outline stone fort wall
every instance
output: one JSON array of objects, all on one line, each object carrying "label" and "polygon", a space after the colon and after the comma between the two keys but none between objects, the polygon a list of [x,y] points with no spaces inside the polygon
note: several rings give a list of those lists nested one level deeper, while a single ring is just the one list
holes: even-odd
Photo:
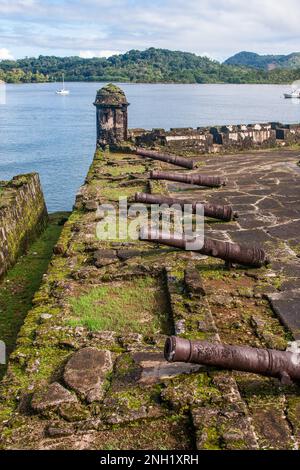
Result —
[{"label": "stone fort wall", "polygon": [[300,142],[300,124],[294,124],[269,123],[265,124],[238,125],[191,128],[172,128],[168,131],[161,129],[153,129],[149,131],[142,129],[132,129],[128,131],[129,140],[137,146],[162,146],[171,151],[178,151],[202,153],[213,153],[234,151],[259,148],[270,148],[278,146],[288,145]]},{"label": "stone fort wall", "polygon": [[33,174],[20,175],[16,176],[10,181],[0,181],[0,277],[15,263],[19,255],[23,253],[29,244],[36,236],[40,234],[47,222],[48,217],[45,203],[38,174],[32,173]]}]

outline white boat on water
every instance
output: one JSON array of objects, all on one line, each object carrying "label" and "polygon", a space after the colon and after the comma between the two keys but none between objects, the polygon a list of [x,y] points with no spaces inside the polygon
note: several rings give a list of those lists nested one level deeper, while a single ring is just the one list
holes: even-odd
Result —
[{"label": "white boat on water", "polygon": [[296,89],[298,90],[294,90],[290,93],[284,93],[284,97],[287,98],[299,98],[300,100],[300,89]]},{"label": "white boat on water", "polygon": [[68,95],[70,93],[69,90],[65,89],[64,82],[64,74],[62,74],[63,80],[63,85],[62,89],[56,91],[56,94],[61,95]]}]

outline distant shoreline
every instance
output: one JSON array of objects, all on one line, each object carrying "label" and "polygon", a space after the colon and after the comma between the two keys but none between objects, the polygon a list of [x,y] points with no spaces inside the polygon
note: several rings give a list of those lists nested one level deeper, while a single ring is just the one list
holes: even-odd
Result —
[{"label": "distant shoreline", "polygon": [[[108,83],[110,82],[119,84],[134,85],[223,85],[221,86],[228,85],[244,86],[257,85],[265,86],[269,85],[286,86],[291,86],[291,82],[282,82],[278,83],[264,82],[265,83],[259,82],[236,83],[230,82],[219,82],[213,83],[209,82],[205,83],[185,82],[135,82],[129,81],[107,80],[71,80],[65,80],[65,83]],[[5,85],[14,85],[51,84],[60,84],[60,81],[41,81],[39,82],[4,82]]]},{"label": "distant shoreline", "polygon": [[0,60],[0,79],[8,83],[49,83],[62,81],[63,74],[66,82],[106,82],[152,84],[164,83],[169,84],[287,84],[300,79],[300,65],[297,69],[290,66],[286,68],[277,67],[271,70],[267,70],[247,65],[221,63],[208,58],[185,52],[151,48],[144,51],[132,50],[126,53],[105,58],[84,59],[79,57],[64,57],[50,56],[28,57],[14,61],[8,60]]}]

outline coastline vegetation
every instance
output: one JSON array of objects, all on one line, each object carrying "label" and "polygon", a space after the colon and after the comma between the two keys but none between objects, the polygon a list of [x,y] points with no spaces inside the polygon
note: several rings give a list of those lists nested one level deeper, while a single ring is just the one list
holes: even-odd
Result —
[{"label": "coastline vegetation", "polygon": [[276,68],[281,68],[296,69],[300,67],[300,53],[292,53],[288,55],[261,55],[252,52],[242,51],[227,59],[224,63],[230,65],[236,65],[249,67],[268,70],[272,70]]},{"label": "coastline vegetation", "polygon": [[200,83],[269,84],[290,83],[300,78],[300,68],[276,68],[272,70],[265,70],[247,66],[223,64],[209,58],[198,56],[192,53],[151,48],[144,51],[132,50],[124,54],[116,55],[107,58],[95,58],[87,59],[76,57],[39,56],[38,58],[25,58],[14,61],[10,60],[0,60],[0,79],[8,83],[31,83],[60,81],[63,72],[67,81],[104,81],[143,83]]}]

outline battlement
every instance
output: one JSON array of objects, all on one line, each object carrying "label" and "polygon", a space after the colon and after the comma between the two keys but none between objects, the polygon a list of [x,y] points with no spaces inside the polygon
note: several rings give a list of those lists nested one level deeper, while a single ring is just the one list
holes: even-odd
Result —
[{"label": "battlement", "polygon": [[171,128],[170,130],[158,129],[147,130],[141,129],[130,129],[128,132],[128,139],[135,145],[140,146],[151,147],[162,146],[171,151],[181,150],[199,153],[211,153],[260,148],[270,148],[300,142],[300,124],[262,123],[256,124],[248,124],[205,127],[191,128]]},{"label": "battlement", "polygon": [[300,142],[300,124],[263,123],[199,127],[173,128],[169,130],[158,128],[147,130],[140,128],[128,129],[128,119],[127,112],[129,104],[124,92],[114,85],[109,84],[98,90],[94,104],[96,108],[97,134],[97,146],[103,148],[108,145],[111,149],[120,150],[124,148],[124,143],[138,147],[147,147],[152,148],[161,147],[172,152],[181,152],[193,154],[222,153],[263,148],[273,148]]}]

